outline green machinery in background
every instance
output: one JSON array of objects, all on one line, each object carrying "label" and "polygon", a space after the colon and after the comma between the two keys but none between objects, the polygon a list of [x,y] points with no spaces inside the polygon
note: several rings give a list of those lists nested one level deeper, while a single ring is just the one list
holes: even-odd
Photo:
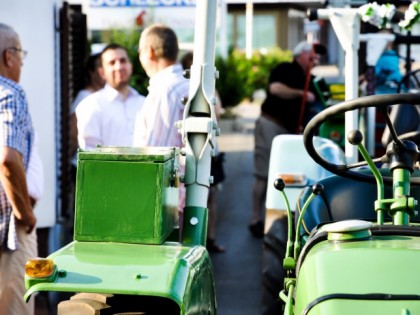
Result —
[{"label": "green machinery in background", "polygon": [[[336,175],[323,179],[316,184],[303,190],[297,206],[296,220],[294,224],[289,208],[288,219],[289,233],[283,263],[285,272],[284,289],[279,295],[285,303],[284,314],[326,315],[331,314],[416,314],[420,312],[420,273],[417,265],[420,260],[420,230],[417,201],[420,195],[420,180],[418,168],[420,157],[417,145],[420,133],[416,132],[398,136],[387,113],[389,105],[401,104],[420,104],[420,93],[410,94],[394,94],[363,97],[338,104],[325,110],[310,121],[304,133],[304,142],[309,155],[319,164]],[[357,147],[365,161],[347,164],[338,164],[329,162],[319,155],[315,149],[313,139],[320,125],[337,115],[341,115],[348,111],[367,108],[373,106],[385,115],[392,138],[384,156],[372,160],[362,143],[363,137],[360,131],[351,131],[347,140]],[[284,194],[285,181],[278,179],[274,184]],[[377,165],[383,166],[378,170]]]},{"label": "green machinery in background", "polygon": [[[35,258],[27,262],[25,279],[27,290],[24,298],[28,300],[34,293],[42,291],[76,293],[69,299],[58,304],[58,314],[216,314],[216,301],[212,265],[205,244],[207,229],[207,200],[210,183],[210,160],[214,150],[214,141],[219,132],[214,110],[214,98],[216,71],[214,65],[215,43],[216,0],[197,1],[196,12],[197,16],[193,64],[190,75],[190,90],[182,121],[179,126],[185,144],[185,148],[131,148],[99,147],[89,152],[79,152],[76,191],[76,206],[73,242],[53,253],[47,258]],[[186,187],[186,203],[183,213],[182,229],[179,228],[178,203],[179,185],[181,181]],[[186,157],[185,174],[181,174],[179,162],[180,154]]]},{"label": "green machinery in background", "polygon": [[[314,86],[317,92],[321,104],[324,109],[334,105],[345,100],[345,87],[343,83],[327,83],[325,79],[320,77],[315,77],[313,81]],[[319,134],[321,137],[330,139],[340,145],[344,149],[345,137],[344,115],[339,116],[335,117],[330,121],[325,123],[320,127]]]}]

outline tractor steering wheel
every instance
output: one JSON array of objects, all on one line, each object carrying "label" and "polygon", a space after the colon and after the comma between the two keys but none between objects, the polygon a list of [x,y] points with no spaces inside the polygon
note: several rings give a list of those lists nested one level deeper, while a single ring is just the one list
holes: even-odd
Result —
[{"label": "tractor steering wheel", "polygon": [[416,69],[405,74],[402,79],[398,82],[397,93],[401,93],[401,92],[414,90],[418,91],[420,88],[420,69]]},{"label": "tractor steering wheel", "polygon": [[[352,164],[342,164],[340,165],[328,162],[318,154],[314,147],[313,138],[321,125],[335,116],[350,111],[363,108],[374,107],[383,112],[386,118],[387,125],[390,129],[394,129],[387,113],[387,106],[398,104],[409,104],[413,105],[420,104],[420,93],[408,93],[404,94],[389,94],[366,96],[343,102],[327,108],[318,114],[309,122],[304,131],[304,135],[303,139],[306,150],[313,160],[329,171],[337,175],[353,179],[359,181],[375,183],[375,177],[371,174],[352,171],[351,169],[362,166],[367,165],[365,161]],[[412,177],[409,182],[415,186],[420,186],[420,177]],[[385,184],[392,184],[392,177],[384,177],[383,178]],[[386,156],[373,159],[374,162],[384,162]],[[402,142],[397,139],[393,139],[396,141]]]}]

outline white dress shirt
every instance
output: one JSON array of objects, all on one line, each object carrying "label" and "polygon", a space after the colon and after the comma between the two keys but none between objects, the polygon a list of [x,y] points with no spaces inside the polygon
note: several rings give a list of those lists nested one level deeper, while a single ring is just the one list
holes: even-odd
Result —
[{"label": "white dress shirt", "polygon": [[181,136],[175,126],[175,122],[182,120],[183,116],[184,106],[181,99],[189,96],[189,81],[183,77],[183,70],[180,64],[176,64],[168,67],[154,75],[150,80],[148,89],[149,93],[147,96],[143,107],[136,117],[134,141],[133,146],[171,146],[182,147],[183,145]]},{"label": "white dress shirt", "polygon": [[80,102],[76,109],[79,147],[87,150],[95,148],[97,145],[106,146],[132,146],[133,140],[135,117],[142,107],[145,99],[146,98],[130,87],[129,94],[126,99],[116,90],[106,84],[104,88],[88,96]]},{"label": "white dress shirt", "polygon": [[27,170],[26,171],[26,178],[29,196],[33,198],[34,200],[38,201],[43,194],[44,190],[44,175],[43,171],[44,171],[43,165],[38,151],[38,136],[35,131],[34,141],[32,146]]}]

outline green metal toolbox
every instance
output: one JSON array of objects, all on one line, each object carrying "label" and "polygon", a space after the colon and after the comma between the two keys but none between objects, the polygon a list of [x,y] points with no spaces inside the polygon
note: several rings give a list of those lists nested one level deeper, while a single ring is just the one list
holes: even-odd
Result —
[{"label": "green metal toolbox", "polygon": [[79,151],[77,172],[76,191],[75,226],[74,239],[80,241],[104,241],[128,243],[157,244],[163,243],[173,230],[178,227],[178,198],[179,149],[162,147],[135,148],[127,147],[99,147],[92,151]]}]

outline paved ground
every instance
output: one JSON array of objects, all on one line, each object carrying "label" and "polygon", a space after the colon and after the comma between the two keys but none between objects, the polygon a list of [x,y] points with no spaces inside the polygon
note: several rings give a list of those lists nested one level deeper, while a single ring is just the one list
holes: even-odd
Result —
[{"label": "paved ground", "polygon": [[227,177],[222,190],[218,194],[218,221],[217,240],[226,247],[226,252],[222,254],[211,254],[214,267],[218,308],[218,315],[254,315],[259,314],[259,310],[261,286],[261,264],[262,240],[253,238],[247,228],[251,212],[252,194],[251,196],[253,161],[253,129],[255,120],[259,112],[259,106],[253,105],[242,105],[235,109],[239,117],[233,121],[223,120],[220,123],[222,134],[218,139],[219,150],[226,153],[225,169]]}]

